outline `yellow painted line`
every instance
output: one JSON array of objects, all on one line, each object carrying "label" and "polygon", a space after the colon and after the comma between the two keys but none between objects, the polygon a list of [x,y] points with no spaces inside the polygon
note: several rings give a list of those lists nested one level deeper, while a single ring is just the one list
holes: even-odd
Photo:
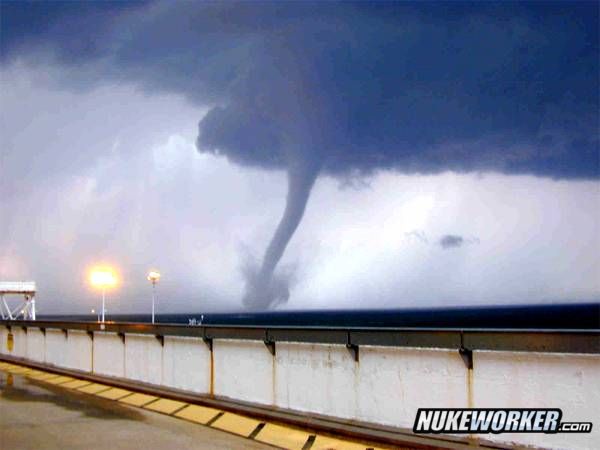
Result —
[{"label": "yellow painted line", "polygon": [[304,446],[311,434],[304,431],[267,423],[257,435],[254,439],[258,441],[291,450],[301,450]]},{"label": "yellow painted line", "polygon": [[28,374],[28,378],[37,379],[41,378],[48,375],[57,375],[55,374],[51,374],[47,372],[39,371],[37,372]]},{"label": "yellow painted line", "polygon": [[60,384],[72,381],[74,380],[74,378],[66,376],[61,376],[57,377],[45,380],[44,381],[51,384]]},{"label": "yellow painted line", "polygon": [[257,420],[227,412],[209,426],[233,433],[241,436],[248,437],[261,422]]},{"label": "yellow painted line", "polygon": [[184,406],[189,405],[186,403],[169,399],[164,399],[162,398],[143,407],[144,408],[159,412],[166,414],[171,414]]},{"label": "yellow painted line", "polygon": [[174,416],[182,418],[201,424],[206,424],[222,411],[213,408],[196,405],[189,405],[189,406],[177,412]]},{"label": "yellow painted line", "polygon": [[31,375],[29,378],[41,381],[46,381],[51,379],[54,378],[60,377],[60,375],[53,373],[41,373],[43,374],[35,375]]},{"label": "yellow painted line", "polygon": [[24,374],[32,371],[33,370],[25,367],[17,367],[19,366],[12,368],[8,369],[11,373],[18,374]]},{"label": "yellow painted line", "polygon": [[113,400],[116,400],[126,396],[132,394],[132,392],[124,389],[116,388],[112,388],[95,394],[96,395],[105,398]]},{"label": "yellow painted line", "polygon": [[367,448],[375,448],[367,444],[359,443],[337,439],[318,435],[317,436],[310,450],[364,450]]},{"label": "yellow painted line", "polygon": [[79,391],[90,394],[96,394],[103,391],[110,389],[110,386],[102,384],[94,383],[91,384],[80,388],[77,388]]},{"label": "yellow painted line", "polygon": [[0,363],[0,369],[8,369],[12,367],[17,367],[12,364],[8,363]]},{"label": "yellow painted line", "polygon": [[76,389],[91,384],[91,382],[86,380],[74,379],[73,381],[67,382],[62,384],[61,387],[71,388],[72,389]]},{"label": "yellow painted line", "polygon": [[147,404],[157,399],[158,397],[150,395],[143,394],[135,393],[131,395],[121,399],[118,401],[135,406],[142,406]]}]

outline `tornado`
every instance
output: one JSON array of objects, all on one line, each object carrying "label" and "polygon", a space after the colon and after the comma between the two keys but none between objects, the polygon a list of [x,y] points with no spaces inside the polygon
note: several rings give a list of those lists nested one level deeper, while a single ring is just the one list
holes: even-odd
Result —
[{"label": "tornado", "polygon": [[287,301],[289,297],[289,284],[287,278],[274,276],[277,266],[290,240],[294,234],[303,217],[310,194],[318,174],[320,165],[317,161],[311,160],[292,161],[288,166],[287,175],[288,187],[285,208],[281,219],[263,257],[262,263],[258,271],[248,276],[245,295],[243,299],[244,305],[250,310],[262,310],[270,308],[280,303]]},{"label": "tornado", "polygon": [[[271,239],[257,263],[240,260],[245,283],[240,298],[249,310],[269,310],[286,301],[293,286],[293,271],[280,262],[301,220],[317,176],[324,175],[339,180],[387,171],[420,177],[449,172],[466,173],[497,173],[571,179],[600,179],[597,97],[589,94],[598,90],[598,61],[595,35],[597,10],[588,9],[589,22],[557,21],[554,9],[512,10],[510,24],[493,9],[465,8],[456,13],[461,21],[477,25],[449,34],[447,18],[443,13],[433,18],[428,8],[397,4],[387,8],[358,8],[353,4],[300,8],[283,16],[279,8],[269,4],[246,8],[199,4],[196,14],[176,3],[155,14],[166,15],[162,23],[188,23],[191,16],[202,22],[194,28],[169,29],[164,38],[152,40],[153,57],[124,62],[117,58],[119,75],[126,72],[149,88],[164,86],[167,92],[182,93],[192,104],[208,109],[198,124],[197,149],[243,167],[287,173],[287,198],[283,214]],[[587,70],[575,70],[559,80],[545,76],[573,57],[579,54]],[[145,54],[134,46],[143,41],[144,34],[137,39],[123,40],[124,49],[116,56]],[[172,44],[187,46],[184,56],[173,66]],[[445,238],[438,245],[452,247]],[[146,31],[155,37],[154,25]],[[524,55],[523,48],[537,49]]]}]

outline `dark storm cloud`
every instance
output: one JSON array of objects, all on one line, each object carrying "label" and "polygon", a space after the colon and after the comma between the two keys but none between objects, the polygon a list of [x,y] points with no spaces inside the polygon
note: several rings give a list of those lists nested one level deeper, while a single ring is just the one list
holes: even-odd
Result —
[{"label": "dark storm cloud", "polygon": [[468,238],[458,235],[454,235],[448,234],[441,237],[437,243],[444,249],[457,248],[469,244],[479,244],[480,242],[479,238],[474,237]]},{"label": "dark storm cloud", "polygon": [[[367,174],[383,168],[409,173],[465,172],[486,170],[564,178],[598,178],[600,171],[598,148],[598,5],[594,3],[479,4],[461,3],[432,4],[388,3],[207,3],[157,3],[146,7],[118,4],[92,8],[69,7],[32,33],[23,4],[3,6],[2,58],[5,62],[19,56],[51,54],[59,63],[76,67],[94,66],[92,81],[123,80],[136,82],[151,92],[158,90],[181,93],[193,102],[208,107],[208,113],[199,121],[198,150],[222,155],[241,165],[288,170],[287,208],[255,278],[249,281],[248,303],[259,309],[273,303],[270,286],[273,272],[302,217],[313,184],[319,172],[343,177],[350,173]],[[35,8],[53,10],[52,4]]]},{"label": "dark storm cloud", "polygon": [[[199,143],[201,150],[222,153],[238,164],[287,168],[291,152],[318,160],[321,171],[338,174],[352,170],[369,171],[384,167],[409,172],[492,170],[562,177],[597,177],[599,172],[597,147],[598,91],[598,7],[595,3],[519,5],[515,4],[455,5],[299,3],[150,4],[116,2],[106,4],[2,4],[2,55],[4,62],[41,46],[65,64],[99,63],[97,77],[135,80],[147,88],[179,92],[211,109],[200,125]],[[79,50],[73,48],[83,42],[90,43]]]},{"label": "dark storm cloud", "polygon": [[458,247],[462,246],[465,242],[464,238],[462,236],[454,235],[445,235],[440,238],[439,243],[440,246],[445,249]]}]

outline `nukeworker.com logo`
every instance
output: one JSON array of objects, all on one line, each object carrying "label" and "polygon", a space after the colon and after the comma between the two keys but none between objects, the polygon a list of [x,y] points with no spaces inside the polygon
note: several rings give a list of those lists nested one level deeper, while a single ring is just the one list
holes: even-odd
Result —
[{"label": "nukeworker.com logo", "polygon": [[562,410],[557,408],[505,409],[493,408],[489,409],[477,408],[449,409],[437,408],[420,408],[417,412],[412,432],[426,434],[449,433],[467,434],[509,433],[590,433],[592,429],[592,422],[562,422]]}]

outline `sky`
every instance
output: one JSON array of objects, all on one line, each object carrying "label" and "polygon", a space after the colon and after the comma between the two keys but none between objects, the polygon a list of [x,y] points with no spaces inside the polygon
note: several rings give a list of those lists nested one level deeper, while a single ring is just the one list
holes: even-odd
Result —
[{"label": "sky", "polygon": [[108,313],[146,313],[151,309],[147,270],[160,269],[158,312],[179,312],[327,308],[379,308],[588,302],[600,300],[600,184],[598,48],[599,11],[597,2],[461,3],[81,2],[1,2],[0,11],[0,280],[36,280],[39,292],[37,306],[41,313],[86,313],[99,306],[99,293],[89,286],[89,269],[98,264],[113,265],[121,282],[107,297]]}]

